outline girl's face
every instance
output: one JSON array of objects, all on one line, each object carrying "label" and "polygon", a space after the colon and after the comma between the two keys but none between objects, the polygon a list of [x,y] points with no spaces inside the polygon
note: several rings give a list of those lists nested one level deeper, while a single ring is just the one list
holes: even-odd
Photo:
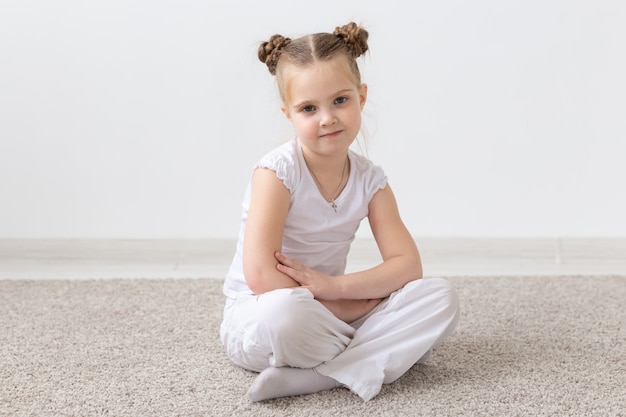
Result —
[{"label": "girl's face", "polygon": [[351,72],[346,58],[340,56],[327,61],[303,67],[292,66],[285,69],[285,85],[286,99],[281,109],[293,124],[302,145],[309,153],[328,156],[344,154],[357,136],[361,126],[361,112],[366,102],[367,88],[365,84],[358,85],[355,77]]}]

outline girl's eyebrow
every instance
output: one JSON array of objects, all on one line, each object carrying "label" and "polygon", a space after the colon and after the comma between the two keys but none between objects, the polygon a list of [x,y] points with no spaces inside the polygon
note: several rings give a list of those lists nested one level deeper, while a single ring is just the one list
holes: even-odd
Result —
[{"label": "girl's eyebrow", "polygon": [[[294,108],[299,108],[303,106],[309,105],[315,102],[315,100],[305,100],[303,101],[298,103],[292,106]],[[329,97],[335,97],[352,92],[352,89],[343,89],[336,92]]]},{"label": "girl's eyebrow", "polygon": [[306,106],[311,104],[313,102],[310,100],[307,100],[300,102],[293,105],[292,108],[296,109],[299,108]]},{"label": "girl's eyebrow", "polygon": [[333,97],[335,97],[339,95],[349,93],[353,91],[352,89],[342,89],[334,94]]}]

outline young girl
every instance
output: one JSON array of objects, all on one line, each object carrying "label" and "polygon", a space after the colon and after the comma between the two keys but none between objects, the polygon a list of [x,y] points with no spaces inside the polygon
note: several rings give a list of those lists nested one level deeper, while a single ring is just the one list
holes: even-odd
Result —
[{"label": "young girl", "polygon": [[[368,32],[351,22],[331,33],[314,34],[293,40],[276,34],[259,47],[258,57],[276,77],[282,103],[281,110],[294,125],[296,137],[264,156],[256,166],[244,198],[242,224],[236,253],[224,284],[224,292],[227,298],[220,335],[227,354],[234,363],[249,370],[260,372],[247,393],[252,401],[318,392],[338,387],[347,387],[366,401],[377,395],[383,384],[392,383],[415,364],[425,362],[434,346],[442,342],[454,329],[458,315],[458,301],[454,289],[443,279],[423,279],[419,251],[399,215],[394,196],[382,169],[350,149],[361,127],[361,115],[367,96],[367,85],[362,83],[356,59],[367,51]],[[360,223],[367,216],[383,262],[368,270],[345,275],[347,253]]]}]

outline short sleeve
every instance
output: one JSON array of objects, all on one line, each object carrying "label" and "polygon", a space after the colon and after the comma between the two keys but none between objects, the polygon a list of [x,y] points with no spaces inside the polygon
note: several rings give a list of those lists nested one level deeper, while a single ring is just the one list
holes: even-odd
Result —
[{"label": "short sleeve", "polygon": [[361,179],[365,201],[368,203],[379,190],[384,188],[387,184],[387,177],[382,167],[375,164],[364,156],[352,152],[352,159],[355,165],[355,169],[359,170],[359,178]]},{"label": "short sleeve", "polygon": [[296,165],[297,164],[294,152],[294,145],[290,142],[279,147],[262,157],[253,168],[264,168],[269,169],[275,172],[277,177],[283,182],[288,190],[293,193],[298,184],[298,179]]},{"label": "short sleeve", "polygon": [[373,193],[375,194],[378,190],[383,189],[386,187],[388,179],[382,167],[377,165],[373,165],[372,170],[372,179]]}]

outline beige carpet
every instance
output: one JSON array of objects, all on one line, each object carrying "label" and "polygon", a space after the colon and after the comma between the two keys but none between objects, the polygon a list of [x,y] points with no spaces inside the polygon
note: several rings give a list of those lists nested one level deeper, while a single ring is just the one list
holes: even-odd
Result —
[{"label": "beige carpet", "polygon": [[462,316],[456,333],[435,351],[428,364],[415,367],[394,384],[384,386],[379,396],[366,404],[345,389],[257,404],[249,403],[244,394],[255,375],[231,365],[222,352],[217,335],[223,301],[220,291],[221,282],[216,280],[0,281],[0,416],[436,416],[626,416],[626,359],[625,326],[626,277],[607,277],[553,277],[453,278],[462,302]]}]

